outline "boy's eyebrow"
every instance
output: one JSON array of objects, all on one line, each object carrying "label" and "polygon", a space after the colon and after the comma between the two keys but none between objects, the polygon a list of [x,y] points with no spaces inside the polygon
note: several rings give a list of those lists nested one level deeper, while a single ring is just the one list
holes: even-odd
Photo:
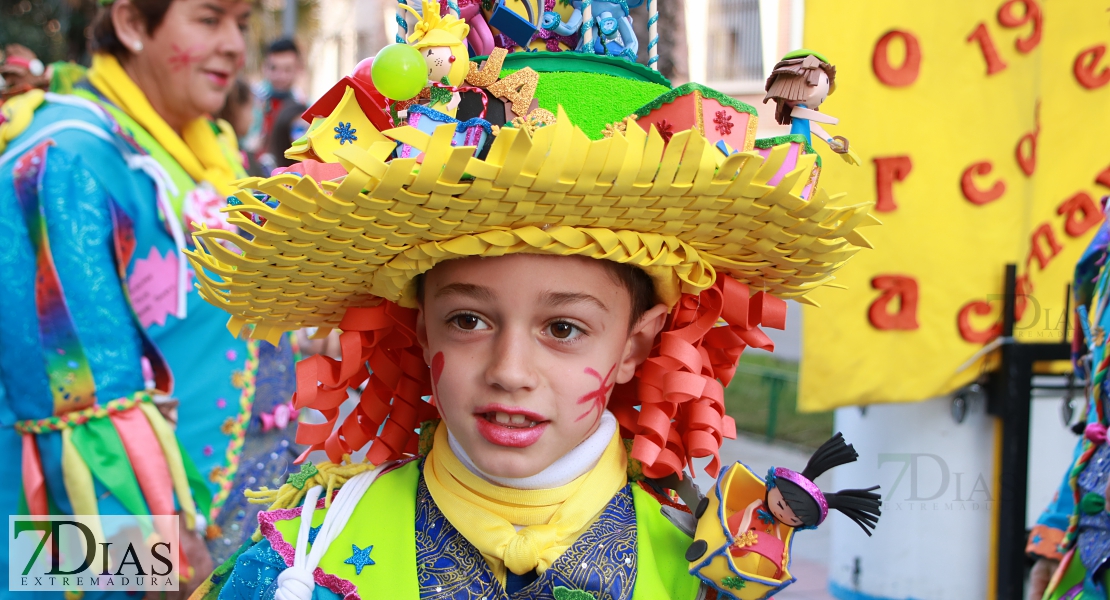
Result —
[{"label": "boy's eyebrow", "polygon": [[564,292],[545,292],[541,298],[541,303],[545,305],[554,307],[577,303],[586,303],[593,304],[603,311],[609,312],[608,307],[599,299],[589,294],[584,293]]},{"label": "boy's eyebrow", "polygon": [[457,295],[469,297],[474,299],[488,302],[493,300],[493,294],[490,289],[480,285],[465,283],[455,283],[444,286],[437,291],[434,296],[437,299],[452,295]]}]

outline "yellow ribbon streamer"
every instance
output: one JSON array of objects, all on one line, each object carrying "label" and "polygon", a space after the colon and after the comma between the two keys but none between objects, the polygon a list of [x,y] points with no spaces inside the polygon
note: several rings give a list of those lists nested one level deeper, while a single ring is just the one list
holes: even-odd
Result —
[{"label": "yellow ribbon streamer", "polygon": [[[434,445],[425,462],[424,476],[430,494],[449,522],[482,553],[500,581],[504,582],[506,569],[519,575],[534,570],[543,573],[588,528],[618,491],[627,484],[625,449],[616,431],[598,463],[592,470],[564,486],[545,490],[522,490],[503,487],[486,481],[473,473],[457,459],[448,443],[446,426],[436,429]],[[518,533],[513,524],[525,526]]]},{"label": "yellow ribbon streamer", "polygon": [[115,57],[105,53],[97,53],[93,55],[92,65],[87,75],[89,82],[109,100],[145,129],[196,182],[206,181],[213,185],[220,194],[227,196],[234,192],[231,182],[239,178],[223,152],[211,122],[206,116],[198,118],[187,124],[179,136],[154,109],[145,95],[129,76]]},{"label": "yellow ribbon streamer", "polygon": [[143,412],[150,423],[152,429],[162,448],[181,510],[184,515],[186,528],[192,530],[196,528],[196,507],[189,484],[178,444],[171,429],[155,406],[150,403],[140,403],[139,407]]},{"label": "yellow ribbon streamer", "polygon": [[[72,430],[67,428],[61,431],[62,445],[62,461],[63,483],[75,515],[99,515],[98,505],[91,471],[72,442]],[[99,520],[88,523],[96,541],[105,539]]]}]

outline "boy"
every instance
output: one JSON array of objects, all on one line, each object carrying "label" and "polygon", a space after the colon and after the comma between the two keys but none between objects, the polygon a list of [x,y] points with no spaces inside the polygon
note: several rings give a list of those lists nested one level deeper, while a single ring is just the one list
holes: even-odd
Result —
[{"label": "boy", "polygon": [[[781,177],[785,148],[778,149],[765,161],[754,151],[724,156],[694,129],[662,135],[628,120],[604,139],[590,140],[558,106],[555,122],[533,130],[503,126],[484,160],[452,139],[455,127],[439,127],[430,136],[405,127],[382,132],[423,152],[422,161],[391,158],[395,143],[354,144],[336,151],[347,177],[322,184],[294,174],[247,181],[230,218],[255,236],[251,241],[214,231],[197,235],[207,249],[191,256],[204,297],[233,314],[229,327],[264,339],[302,325],[341,329],[342,361],[319,357],[300,363],[295,405],[320,410],[327,423],[301,425],[298,441],[328,453],[331,463],[304,466],[279,490],[263,490],[254,497],[273,506],[261,515],[258,542],[218,569],[201,593],[212,598],[308,598],[691,599],[726,590],[691,576],[693,522],[705,513],[703,500],[688,483],[692,458],[709,457],[708,471],[716,475],[721,437],[735,435],[734,423],[724,414],[723,391],[745,346],[771,347],[758,325],[782,327],[786,297],[800,297],[821,283],[866,241],[854,229],[871,221],[864,206],[829,208],[827,194],[803,187],[815,156],[805,155]],[[338,424],[338,406],[358,387],[366,388],[351,415]],[[348,455],[366,447],[366,462],[352,464]],[[794,580],[787,574],[767,585],[778,590]],[[217,240],[232,241],[243,253],[230,252]]]}]

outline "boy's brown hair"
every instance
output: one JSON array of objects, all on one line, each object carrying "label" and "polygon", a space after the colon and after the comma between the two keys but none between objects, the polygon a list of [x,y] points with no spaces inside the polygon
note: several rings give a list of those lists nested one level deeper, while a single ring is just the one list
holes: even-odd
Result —
[{"label": "boy's brown hair", "polygon": [[802,57],[786,58],[777,63],[768,78],[765,86],[766,94],[764,103],[774,98],[776,105],[775,117],[778,124],[789,125],[792,121],[790,113],[796,103],[805,99],[807,88],[818,85],[821,70],[828,76],[830,84],[830,94],[835,83],[836,67],[812,55]]}]

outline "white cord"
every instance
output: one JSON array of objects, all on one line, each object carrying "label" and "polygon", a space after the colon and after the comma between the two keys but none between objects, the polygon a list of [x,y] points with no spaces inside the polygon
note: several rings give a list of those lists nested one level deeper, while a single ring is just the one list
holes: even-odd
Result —
[{"label": "white cord", "polygon": [[340,489],[322,523],[310,550],[306,552],[311,523],[322,488],[318,485],[310,489],[303,505],[293,565],[281,572],[277,579],[278,586],[274,600],[311,600],[315,584],[313,573],[330,546],[343,530],[365,493],[385,468],[393,463],[386,463],[370,471],[363,472],[347,481]]}]

